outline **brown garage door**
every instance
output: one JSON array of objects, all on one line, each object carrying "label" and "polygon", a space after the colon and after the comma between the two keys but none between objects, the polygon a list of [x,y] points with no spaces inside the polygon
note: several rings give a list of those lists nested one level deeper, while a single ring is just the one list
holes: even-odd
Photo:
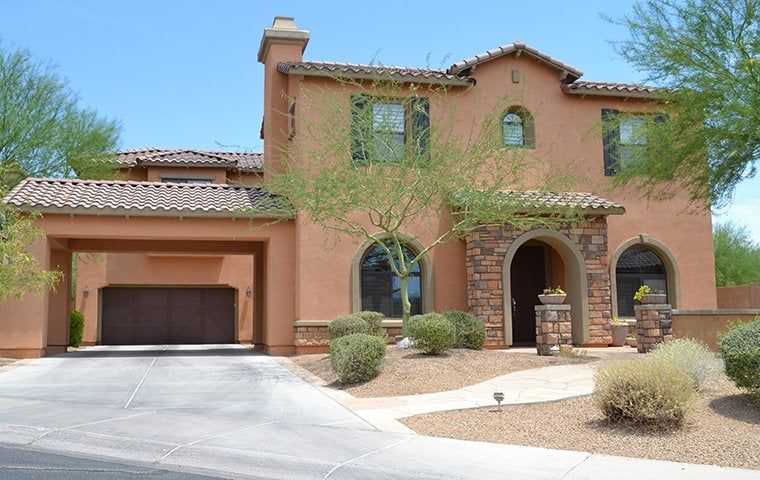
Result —
[{"label": "brown garage door", "polygon": [[101,344],[108,345],[177,344],[234,343],[235,294],[232,288],[195,288],[109,287],[102,290],[102,311]]}]

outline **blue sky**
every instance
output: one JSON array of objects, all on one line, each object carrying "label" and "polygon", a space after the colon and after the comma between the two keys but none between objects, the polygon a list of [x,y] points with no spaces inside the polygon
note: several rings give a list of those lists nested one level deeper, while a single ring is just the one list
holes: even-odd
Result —
[{"label": "blue sky", "polygon": [[[609,42],[625,37],[625,31],[601,18],[601,14],[617,17],[629,11],[632,1],[585,0],[581,9],[576,3],[563,1],[489,1],[469,2],[384,0],[380,2],[333,1],[185,0],[0,0],[0,40],[6,48],[22,47],[30,50],[36,58],[52,63],[80,95],[82,103],[122,123],[122,148],[151,146],[213,148],[227,147],[260,150],[259,132],[263,97],[263,68],[255,60],[261,33],[276,14],[294,16],[301,27],[312,31],[306,59],[439,67],[513,40],[522,40],[585,72],[584,80],[637,81],[643,78],[619,58]],[[716,220],[731,218],[750,227],[756,240],[760,239],[760,181],[754,180],[742,185],[731,208]]]}]

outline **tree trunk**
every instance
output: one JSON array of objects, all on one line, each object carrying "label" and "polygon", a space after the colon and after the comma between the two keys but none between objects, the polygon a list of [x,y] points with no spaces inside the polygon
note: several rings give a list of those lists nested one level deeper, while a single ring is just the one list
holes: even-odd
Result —
[{"label": "tree trunk", "polygon": [[408,321],[411,315],[411,304],[409,300],[409,295],[408,291],[409,285],[409,279],[408,274],[400,277],[400,289],[402,305],[402,318],[404,325]]}]

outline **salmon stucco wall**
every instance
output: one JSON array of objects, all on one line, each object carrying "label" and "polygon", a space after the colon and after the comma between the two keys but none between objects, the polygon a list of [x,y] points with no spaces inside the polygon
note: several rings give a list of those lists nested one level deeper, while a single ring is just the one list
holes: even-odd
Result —
[{"label": "salmon stucco wall", "polygon": [[[521,105],[532,114],[535,126],[535,149],[525,151],[526,156],[537,168],[527,171],[519,188],[542,186],[547,173],[551,172],[569,185],[568,190],[590,192],[622,204],[627,213],[608,218],[608,255],[603,262],[614,276],[615,266],[609,264],[609,258],[634,238],[651,238],[674,260],[677,270],[677,308],[716,308],[716,300],[710,212],[689,203],[685,193],[676,191],[671,200],[649,201],[635,190],[614,188],[610,178],[605,176],[601,132],[601,110],[610,108],[631,112],[650,112],[656,110],[656,104],[639,99],[570,95],[562,91],[558,71],[525,56],[507,56],[479,65],[472,75],[478,83],[468,89],[452,89],[446,97],[430,92],[431,124],[454,122],[454,131],[464,137],[470,134],[488,113],[507,105]],[[325,231],[307,218],[298,217],[296,232],[296,315],[298,320],[328,320],[351,310],[351,265],[361,241]],[[327,78],[290,75],[287,82],[271,82],[283,90],[267,94],[279,98],[294,98],[298,106],[294,137],[288,139],[286,124],[267,130],[266,144],[272,149],[285,144],[300,162],[314,161],[309,152],[320,147],[319,136],[305,133],[317,131],[324,119],[314,99],[348,103],[354,88]],[[429,257],[434,279],[434,309],[467,308],[463,244],[455,240],[434,249]],[[403,233],[418,237],[424,245],[445,227],[445,218],[424,218],[417,224],[408,226]],[[511,82],[513,69],[521,72],[519,85]],[[419,86],[418,94],[426,95],[425,86]],[[284,75],[267,71],[268,76]]]},{"label": "salmon stucco wall", "polygon": [[152,254],[130,253],[87,254],[82,252],[77,258],[76,307],[85,315],[85,330],[83,342],[90,345],[99,343],[100,333],[100,289],[109,286],[228,286],[236,289],[237,297],[236,340],[241,343],[253,343],[253,324],[254,300],[252,296],[247,296],[246,292],[254,290],[254,258],[249,255],[204,255],[157,253]]}]

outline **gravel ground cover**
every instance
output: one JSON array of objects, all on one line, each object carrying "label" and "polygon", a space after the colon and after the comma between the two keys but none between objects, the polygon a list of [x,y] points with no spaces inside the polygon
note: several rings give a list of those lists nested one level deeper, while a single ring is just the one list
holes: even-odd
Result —
[{"label": "gravel ground cover", "polygon": [[629,427],[609,425],[594,406],[590,397],[585,397],[542,404],[507,406],[500,412],[488,408],[434,413],[411,417],[402,420],[408,427],[421,434],[453,438],[563,449],[588,451],[596,453],[753,469],[760,469],[760,408],[722,376],[703,393],[683,428],[668,432],[633,429]]},{"label": "gravel ground cover", "polygon": [[18,359],[6,358],[1,358],[0,356],[0,368],[4,367],[16,362],[17,360]]},{"label": "gravel ground cover", "polygon": [[382,372],[374,379],[362,384],[343,386],[337,383],[327,354],[302,355],[290,358],[294,363],[308,370],[335,388],[342,388],[357,397],[373,397],[396,396],[438,392],[455,389],[474,384],[502,375],[521,370],[573,363],[594,361],[595,357],[589,355],[576,358],[566,357],[540,357],[534,353],[486,350],[479,351],[462,349],[454,349],[442,356],[428,356],[420,354],[413,350],[406,350],[388,346]]}]

